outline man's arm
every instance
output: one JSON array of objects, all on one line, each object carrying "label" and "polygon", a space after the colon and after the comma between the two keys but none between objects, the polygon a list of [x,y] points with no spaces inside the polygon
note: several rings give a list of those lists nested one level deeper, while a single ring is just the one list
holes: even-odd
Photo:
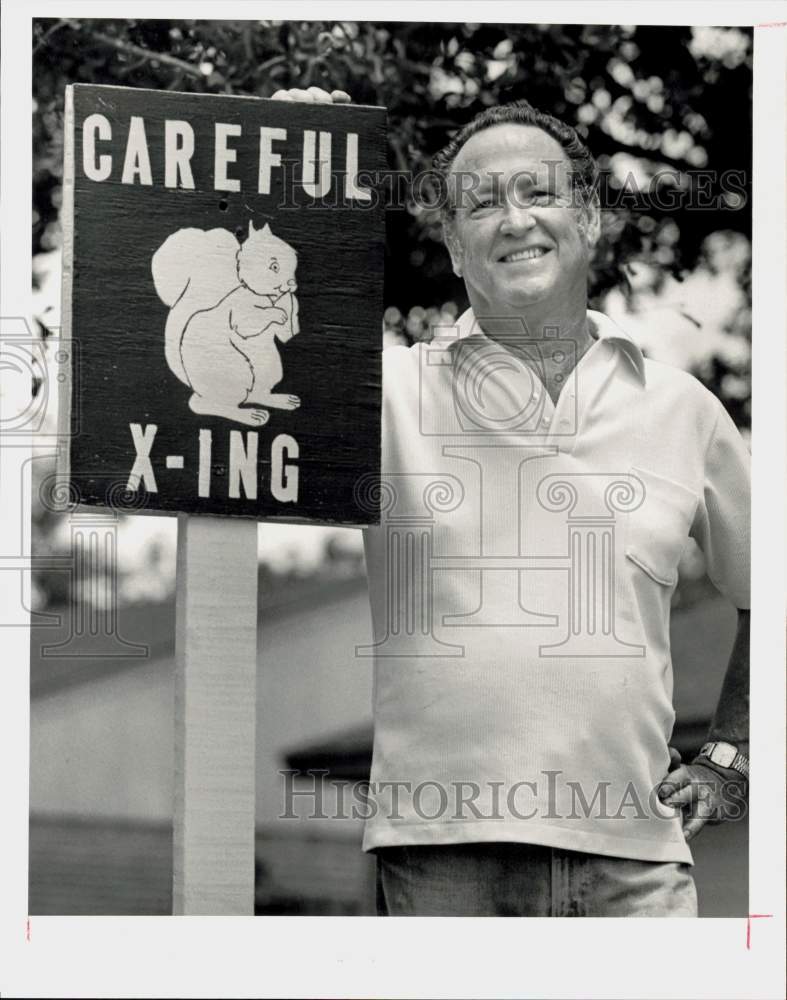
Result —
[{"label": "man's arm", "polygon": [[[659,796],[666,805],[683,807],[685,811],[683,831],[687,841],[695,836],[707,822],[739,816],[741,800],[747,789],[747,781],[738,771],[696,760],[692,764],[680,766],[666,777],[659,787]],[[737,631],[719,699],[708,734],[708,740],[727,742],[736,746],[744,755],[749,756],[749,669],[750,611],[739,609]]]},{"label": "man's arm", "polygon": [[719,699],[709,731],[708,741],[724,741],[735,745],[744,755],[749,756],[749,676],[750,610],[739,610],[737,631],[734,644]]}]

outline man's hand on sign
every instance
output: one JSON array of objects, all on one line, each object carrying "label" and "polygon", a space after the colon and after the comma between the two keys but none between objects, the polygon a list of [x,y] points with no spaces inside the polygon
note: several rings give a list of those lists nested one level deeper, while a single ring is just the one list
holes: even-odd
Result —
[{"label": "man's hand on sign", "polygon": [[316,86],[312,86],[307,89],[301,89],[295,88],[287,90],[283,89],[279,90],[273,94],[272,99],[276,100],[309,102],[314,103],[330,103],[343,104],[352,102],[349,94],[341,90],[335,90],[328,92]]},{"label": "man's hand on sign", "polygon": [[728,819],[740,819],[745,808],[746,779],[735,770],[711,767],[696,763],[692,764],[681,764],[670,771],[660,784],[658,790],[659,799],[667,806],[681,807],[683,811],[683,830],[685,838],[688,842],[699,833],[706,823],[713,825]]}]

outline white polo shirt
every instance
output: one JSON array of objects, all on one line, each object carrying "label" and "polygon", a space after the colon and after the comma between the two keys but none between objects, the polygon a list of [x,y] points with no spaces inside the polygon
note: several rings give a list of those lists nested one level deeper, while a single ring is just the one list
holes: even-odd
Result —
[{"label": "white polo shirt", "polygon": [[[469,309],[454,329],[430,343],[384,351],[382,524],[364,532],[374,633],[374,673],[374,748],[364,850],[393,845],[497,841],[525,842],[643,860],[692,862],[677,811],[659,804],[654,790],[667,771],[673,721],[669,617],[679,558],[691,535],[704,551],[710,579],[739,608],[749,607],[749,454],[721,403],[691,375],[645,358],[627,335],[600,312],[587,313],[596,341],[579,361],[553,405],[540,379],[507,349],[483,334]],[[573,347],[557,335],[529,348],[542,372]]]}]

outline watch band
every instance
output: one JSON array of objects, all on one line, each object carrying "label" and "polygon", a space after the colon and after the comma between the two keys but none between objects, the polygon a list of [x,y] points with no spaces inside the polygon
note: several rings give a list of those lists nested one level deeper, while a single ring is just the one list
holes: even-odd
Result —
[{"label": "watch band", "polygon": [[[699,751],[698,757],[703,758],[715,766],[735,770],[747,779],[749,778],[749,759],[733,745],[719,741],[712,741],[704,744]],[[731,760],[729,754],[733,755]],[[723,760],[717,758],[722,756]]]},{"label": "watch band", "polygon": [[749,761],[742,753],[738,752],[730,767],[745,776],[743,777],[749,778]]}]

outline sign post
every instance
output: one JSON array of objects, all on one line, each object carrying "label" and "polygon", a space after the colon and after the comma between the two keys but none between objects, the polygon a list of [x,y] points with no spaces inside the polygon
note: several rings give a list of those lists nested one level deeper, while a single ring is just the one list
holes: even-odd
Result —
[{"label": "sign post", "polygon": [[257,639],[257,527],[255,521],[202,516],[179,515],[176,613],[175,738],[175,785],[173,857],[173,910],[174,914],[253,915],[254,902],[255,738]]},{"label": "sign post", "polygon": [[180,914],[252,914],[254,909],[255,727],[257,659],[257,521],[360,526],[373,520],[357,486],[360,477],[379,473],[384,216],[380,189],[385,165],[385,111],[380,108],[308,104],[76,84],[66,94],[64,189],[63,335],[72,368],[61,389],[59,477],[78,504],[178,516],[174,805],[173,912]]}]

